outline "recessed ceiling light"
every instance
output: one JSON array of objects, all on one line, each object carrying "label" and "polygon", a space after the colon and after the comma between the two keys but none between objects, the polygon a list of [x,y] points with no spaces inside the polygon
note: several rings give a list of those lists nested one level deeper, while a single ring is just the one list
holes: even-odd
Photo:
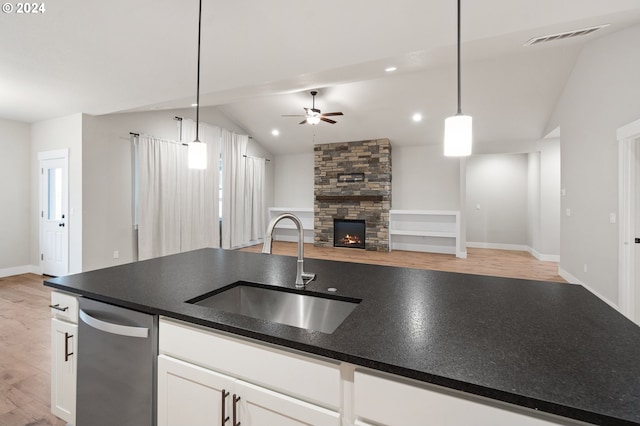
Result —
[{"label": "recessed ceiling light", "polygon": [[278,136],[280,133],[278,129],[273,129],[271,132],[272,135],[274,136]]},{"label": "recessed ceiling light", "polygon": [[192,106],[190,107],[195,107],[199,104],[196,103],[194,103],[190,105]]},{"label": "recessed ceiling light", "polygon": [[397,67],[393,66],[389,67],[388,67],[384,70],[387,72],[392,72],[397,70]]},{"label": "recessed ceiling light", "polygon": [[423,118],[421,114],[420,113],[416,113],[414,114],[413,114],[412,118],[414,122],[420,122],[422,119]]}]

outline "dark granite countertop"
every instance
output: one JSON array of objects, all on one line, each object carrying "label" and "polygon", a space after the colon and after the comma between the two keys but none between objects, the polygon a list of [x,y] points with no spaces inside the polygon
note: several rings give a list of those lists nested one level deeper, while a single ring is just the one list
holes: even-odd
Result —
[{"label": "dark granite countertop", "polygon": [[219,311],[184,302],[203,294],[239,281],[293,287],[297,260],[292,257],[210,249],[191,252],[46,280],[45,285],[143,312],[162,315],[323,356],[595,424],[610,425],[640,424],[640,328],[581,286],[575,285],[308,259],[304,270],[317,273],[317,279],[306,287],[308,292],[329,294],[327,288],[336,287],[337,294],[363,300],[333,334],[310,331]]}]

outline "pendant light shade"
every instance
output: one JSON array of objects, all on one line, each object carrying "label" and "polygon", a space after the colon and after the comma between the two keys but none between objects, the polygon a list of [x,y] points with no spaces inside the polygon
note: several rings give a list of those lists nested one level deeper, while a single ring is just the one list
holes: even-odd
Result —
[{"label": "pendant light shade", "polygon": [[458,110],[456,115],[445,118],[444,156],[467,156],[471,155],[472,149],[472,116],[462,115],[461,104],[461,76],[460,53],[460,0],[457,1],[457,78],[458,100]]},{"label": "pendant light shade", "polygon": [[445,129],[444,152],[444,156],[470,156],[472,149],[472,117],[470,116],[460,114],[458,115],[451,116],[445,119]]},{"label": "pendant light shade", "polygon": [[188,145],[188,167],[191,169],[207,169],[207,145],[204,143],[196,139]]},{"label": "pendant light shade", "polygon": [[207,169],[207,145],[199,140],[199,110],[200,104],[199,99],[200,91],[199,87],[200,83],[200,57],[202,9],[202,0],[199,0],[198,27],[197,63],[197,83],[196,116],[196,135],[195,140],[188,145],[188,167],[191,169]]}]

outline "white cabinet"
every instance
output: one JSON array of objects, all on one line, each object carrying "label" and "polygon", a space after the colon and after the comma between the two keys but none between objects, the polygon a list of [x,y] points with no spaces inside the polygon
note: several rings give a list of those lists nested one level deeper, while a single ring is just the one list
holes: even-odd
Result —
[{"label": "white cabinet", "polygon": [[221,425],[223,418],[230,417],[230,425],[240,423],[244,426],[279,425],[340,425],[341,421],[339,410],[341,403],[340,371],[338,365],[296,353],[282,350],[171,320],[161,319],[159,328],[158,387],[158,426],[185,425]]},{"label": "white cabinet", "polygon": [[340,426],[340,416],[338,412],[314,405],[298,399],[254,385],[250,383],[238,380],[235,384],[231,402],[233,405],[233,397],[240,398],[237,402],[236,416],[235,421],[245,426],[261,426],[276,425],[281,426],[324,425]]},{"label": "white cabinet", "polygon": [[51,323],[51,413],[71,424],[75,424],[76,402],[77,350],[77,337],[78,333],[77,316],[78,309],[77,298],[73,295],[57,292],[51,292],[51,309],[53,316]]},{"label": "white cabinet", "polygon": [[365,425],[369,422],[391,426],[400,425],[475,426],[544,426],[573,424],[569,419],[554,421],[553,416],[541,414],[516,406],[466,394],[437,386],[394,377],[390,378],[357,370],[354,375],[354,410],[357,424]]},{"label": "white cabinet", "polygon": [[222,419],[230,415],[226,409],[228,405],[227,401],[231,398],[230,392],[233,387],[234,378],[166,356],[160,355],[158,359],[158,426],[179,425],[223,425]]},{"label": "white cabinet", "polygon": [[460,217],[459,211],[444,211],[436,210],[432,211],[414,210],[390,210],[390,228],[389,232],[390,242],[390,249],[453,254],[461,258],[466,258],[466,248],[461,240]]},{"label": "white cabinet", "polygon": [[226,424],[225,419],[232,425],[240,423],[245,426],[274,425],[340,425],[340,418],[338,413],[241,380],[164,355],[160,355],[158,361],[158,426],[181,425],[202,426]]}]

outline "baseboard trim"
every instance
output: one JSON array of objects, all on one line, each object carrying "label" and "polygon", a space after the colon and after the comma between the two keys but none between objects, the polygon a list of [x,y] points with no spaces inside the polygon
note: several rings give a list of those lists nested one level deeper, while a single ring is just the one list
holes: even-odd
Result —
[{"label": "baseboard trim", "polygon": [[479,242],[467,242],[466,247],[476,248],[493,249],[501,250],[518,251],[529,251],[530,249],[529,247],[524,245],[508,244],[497,243]]},{"label": "baseboard trim", "polygon": [[615,303],[611,301],[595,290],[587,284],[583,282],[576,277],[565,270],[561,268],[558,268],[558,274],[568,282],[568,283],[582,286],[601,300],[606,303],[613,308],[620,312],[621,312],[620,307]]},{"label": "baseboard trim", "polygon": [[532,248],[529,248],[529,253],[531,254],[537,259],[541,261],[557,262],[558,264],[560,261],[560,256],[558,255],[543,254],[539,252]]},{"label": "baseboard trim", "polygon": [[524,251],[529,253],[537,259],[541,261],[558,262],[561,260],[559,255],[542,254],[530,247],[525,245],[509,244],[496,243],[478,242],[467,242],[465,246],[473,248],[495,249],[499,250],[520,251]]},{"label": "baseboard trim", "polygon": [[35,265],[24,265],[20,266],[0,269],[0,278],[11,276],[24,274],[31,273],[40,275],[41,273],[40,267]]}]

